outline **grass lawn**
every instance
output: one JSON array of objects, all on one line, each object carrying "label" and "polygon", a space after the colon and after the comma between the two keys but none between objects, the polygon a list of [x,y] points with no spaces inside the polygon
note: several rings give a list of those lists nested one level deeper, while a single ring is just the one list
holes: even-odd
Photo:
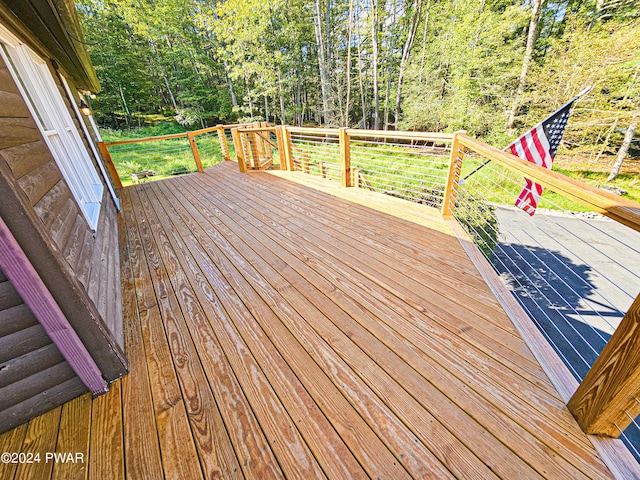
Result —
[{"label": "grass lawn", "polygon": [[[193,172],[197,170],[192,151],[187,137],[146,142],[120,145],[114,145],[109,147],[114,163],[124,186],[133,184],[131,173],[152,169],[154,175],[150,179],[156,180],[181,174]],[[159,126],[148,127],[131,131],[120,131],[108,130],[102,131],[103,140],[107,142],[187,132],[177,124],[159,124]],[[219,163],[223,158],[216,131],[195,136],[202,163],[205,169]],[[229,142],[228,147],[232,156],[234,155],[233,144]]]}]

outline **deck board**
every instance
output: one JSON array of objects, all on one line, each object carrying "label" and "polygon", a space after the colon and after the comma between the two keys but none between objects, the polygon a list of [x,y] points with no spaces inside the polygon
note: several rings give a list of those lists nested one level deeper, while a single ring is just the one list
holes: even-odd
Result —
[{"label": "deck board", "polygon": [[87,451],[87,465],[0,467],[0,478],[21,478],[35,471],[44,478],[388,478],[612,478],[588,439],[579,429],[557,393],[459,243],[450,226],[429,208],[371,192],[337,187],[324,180],[293,172],[238,173],[236,163],[226,162],[203,173],[123,189],[119,236],[125,322],[124,340],[132,371],[105,395],[92,401],[86,396],[0,436],[0,446],[6,449],[55,448]]}]

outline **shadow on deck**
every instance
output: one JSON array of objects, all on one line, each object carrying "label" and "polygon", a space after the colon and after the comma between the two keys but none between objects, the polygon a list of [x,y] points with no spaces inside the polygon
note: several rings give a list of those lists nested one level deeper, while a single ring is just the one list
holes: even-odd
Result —
[{"label": "shadow on deck", "polygon": [[105,395],[93,401],[86,395],[0,437],[0,446],[32,444],[51,450],[86,452],[86,463],[20,465],[14,478],[116,478],[388,478],[611,478],[608,470],[469,259],[450,227],[428,208],[365,191],[335,188],[301,173],[267,172],[239,174],[235,163],[225,162],[202,173],[123,189],[119,223],[125,322],[125,348],[133,370]]}]

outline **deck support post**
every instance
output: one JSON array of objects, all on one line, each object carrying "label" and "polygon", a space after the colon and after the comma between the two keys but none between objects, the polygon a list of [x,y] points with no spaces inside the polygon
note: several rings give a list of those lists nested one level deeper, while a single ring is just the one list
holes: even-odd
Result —
[{"label": "deck support post", "polygon": [[116,168],[109,150],[107,146],[103,141],[98,142],[98,147],[103,158],[108,171],[114,183],[114,187],[119,189],[123,188],[121,180]]},{"label": "deck support post", "polygon": [[246,172],[246,166],[243,147],[242,143],[241,134],[238,128],[233,128],[231,131],[234,144],[234,148],[236,153],[236,158],[239,168],[240,172]]},{"label": "deck support post", "polygon": [[339,128],[339,135],[340,158],[341,166],[341,185],[344,187],[349,187],[352,185],[351,178],[350,149],[350,138],[347,132],[347,128]]},{"label": "deck support post", "polygon": [[454,135],[451,151],[449,171],[445,189],[441,213],[443,218],[447,219],[453,217],[453,212],[455,208],[458,188],[458,184],[462,167],[462,163],[464,156],[464,148],[460,143],[458,137],[458,131]]},{"label": "deck support post", "polygon": [[640,392],[640,295],[638,295],[612,336],[568,403],[568,407],[585,433],[617,438],[640,412],[640,404],[637,399]]},{"label": "deck support post", "polygon": [[224,128],[222,125],[218,125],[216,128],[219,141],[221,149],[221,152],[225,161],[231,161],[230,157],[228,147],[227,139],[225,135]]},{"label": "deck support post", "polygon": [[199,152],[195,139],[195,135],[194,132],[187,132],[187,136],[192,152],[198,173],[203,173],[204,171]]}]

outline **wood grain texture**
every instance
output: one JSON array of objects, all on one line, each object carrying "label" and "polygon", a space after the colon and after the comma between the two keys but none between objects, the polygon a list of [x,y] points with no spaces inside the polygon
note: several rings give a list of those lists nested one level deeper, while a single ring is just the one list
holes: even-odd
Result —
[{"label": "wood grain texture", "polygon": [[107,386],[93,358],[72,327],[60,307],[24,252],[4,221],[0,218],[0,263],[5,274],[11,279],[14,286],[34,314],[49,336],[59,349],[71,367],[94,394],[102,393],[106,391]]},{"label": "wood grain texture", "polygon": [[[462,226],[455,220],[448,221],[455,232],[462,246],[477,267],[479,272],[527,343],[558,392],[564,402],[568,402],[578,387],[578,383],[572,374],[523,309],[495,272],[480,250],[475,246],[472,240]],[[640,466],[628,449],[620,440],[596,436],[588,436],[590,441],[606,465],[617,479],[640,478]]]},{"label": "wood grain texture", "polygon": [[[85,394],[63,405],[61,409],[61,417],[55,452],[59,454],[72,454],[74,461],[60,462],[54,464],[51,480],[86,480],[89,470],[89,447],[91,430],[90,423],[92,408],[92,402],[91,395]],[[81,461],[75,461],[81,457]]]},{"label": "wood grain texture", "polygon": [[22,145],[30,142],[42,141],[42,137],[36,125],[31,118],[16,119],[14,118],[0,118],[0,150]]},{"label": "wood grain texture", "polygon": [[0,337],[7,335],[36,324],[37,321],[28,306],[20,300],[20,304],[9,308],[0,310]]},{"label": "wood grain texture", "polygon": [[[28,425],[25,423],[9,431],[4,434],[0,435],[0,452],[21,452]],[[0,463],[0,480],[13,480],[15,475],[15,471],[18,465],[17,463]]]},{"label": "wood grain texture", "polygon": [[[150,260],[150,272],[167,336],[172,340],[169,345],[174,362],[177,376],[185,402],[186,409],[192,429],[193,438],[200,457],[204,475],[208,478],[213,477],[233,478],[241,475],[241,469],[226,431],[222,427],[224,423],[216,405],[216,401],[210,390],[201,388],[207,381],[205,371],[197,360],[198,353],[189,333],[189,324],[192,319],[186,319],[181,313],[180,300],[177,296],[178,291],[182,301],[192,298],[187,283],[171,268],[171,274],[167,272],[161,254],[156,245],[162,245],[163,252],[171,249],[168,238],[161,229],[154,229],[155,243],[151,238],[148,226],[143,233],[145,239],[144,244],[147,256]],[[145,215],[149,215],[149,225],[158,226],[159,222],[151,208],[145,208]],[[169,278],[174,281],[173,286]]]},{"label": "wood grain texture", "polygon": [[31,352],[30,354],[14,358],[2,364],[0,371],[0,389],[4,387],[18,381],[36,374],[60,363],[64,362],[64,359],[55,345],[51,343]]},{"label": "wood grain texture", "polygon": [[[39,453],[44,461],[45,453],[55,451],[60,421],[61,407],[58,407],[30,421],[22,447],[20,451],[23,452]],[[49,478],[53,468],[53,462],[48,462],[42,461],[40,462],[28,463],[20,464],[16,470],[15,476],[15,480],[28,480]]]},{"label": "wood grain texture", "polygon": [[[611,474],[581,430],[458,241],[453,228],[439,218],[439,213],[381,198],[362,188],[359,202],[352,188],[344,195],[299,172],[274,171],[240,174],[231,162],[223,162],[201,174],[144,184],[122,190],[123,212],[118,218],[127,352],[132,360],[132,374],[113,385],[111,392],[93,401],[90,421],[85,410],[68,411],[69,418],[90,427],[88,478],[316,478],[611,478]],[[634,478],[623,454],[613,470],[622,478]],[[176,457],[184,448],[191,465],[176,465]],[[600,447],[616,452],[615,444]]]},{"label": "wood grain texture", "polygon": [[63,180],[59,180],[45,195],[34,205],[34,209],[46,227],[50,230],[52,225],[60,216],[65,205],[70,198],[71,194]]},{"label": "wood grain texture", "polygon": [[74,377],[47,390],[35,397],[30,398],[5,410],[0,411],[0,432],[6,431],[14,427],[37,417],[43,413],[47,412],[80,395],[87,392],[87,388],[78,377]]},{"label": "wood grain texture", "polygon": [[122,381],[118,380],[110,385],[110,391],[94,400],[92,404],[90,430],[101,433],[99,435],[91,434],[90,441],[88,467],[89,479],[125,479],[125,474],[123,426],[121,386]]},{"label": "wood grain texture", "polygon": [[519,158],[511,153],[505,152],[464,134],[459,134],[458,139],[461,144],[491,160],[523,174],[527,178],[547,188],[588,207],[589,209],[607,216],[640,232],[640,204],[623,198],[612,193],[584,183],[543,167]]},{"label": "wood grain texture", "polygon": [[20,93],[18,88],[14,81],[12,76],[5,64],[3,59],[0,59],[0,90],[11,93]]},{"label": "wood grain texture", "polygon": [[18,145],[13,147],[0,150],[0,155],[8,164],[16,179],[17,179],[49,162],[53,161],[52,156],[46,144],[42,139]]},{"label": "wood grain texture", "polygon": [[28,118],[30,115],[28,108],[20,94],[13,92],[7,92],[0,89],[0,117],[19,118]]},{"label": "wood grain texture", "polygon": [[[550,420],[543,417],[537,421],[529,422],[529,418],[523,420],[524,412],[520,407],[521,402],[528,402],[530,399],[531,392],[517,398],[513,398],[510,405],[507,404],[509,396],[514,396],[513,392],[507,389],[510,382],[522,382],[516,376],[511,380],[505,380],[503,371],[499,367],[491,371],[487,371],[487,377],[482,381],[492,384],[492,377],[503,378],[506,388],[497,395],[495,390],[498,385],[492,385],[485,389],[473,385],[474,390],[479,388],[483,396],[493,398],[492,403],[502,403],[505,412],[510,411],[513,419],[525,424],[530,431],[537,432],[536,435],[547,442],[549,442],[550,437],[556,437],[553,441],[555,451],[564,451],[567,447],[563,434],[559,434],[551,428],[546,431],[539,431],[538,421],[541,425],[545,425]],[[411,338],[418,345],[424,344],[423,350],[433,357],[434,353],[440,351],[440,358],[436,358],[439,364],[444,365],[454,365],[458,364],[457,356],[453,356],[449,354],[451,342],[456,342],[455,337],[451,337],[447,344],[443,344],[439,351],[430,338],[443,336],[441,332],[436,332],[430,337],[424,335],[420,330],[414,329],[413,330],[404,328],[407,318],[416,317],[416,314],[412,314],[406,310],[397,319],[393,319],[394,312],[402,308],[398,305],[394,306],[393,310],[386,310],[380,306],[380,293],[376,293],[376,301],[367,301],[367,295],[358,295],[358,302],[366,306],[371,312],[380,311],[379,317],[383,323],[387,318],[390,327],[397,329],[399,324],[406,331],[405,338]],[[556,398],[545,396],[543,393],[537,400],[561,410],[562,415],[554,416],[553,421],[561,423],[569,427],[573,427],[572,431],[576,439],[581,436],[583,437],[583,445],[576,447],[576,452],[571,461],[576,465],[582,465],[581,456],[589,451],[588,444],[584,438],[576,427],[575,423],[562,404]],[[265,235],[268,235],[270,241],[264,242],[265,247],[269,249],[269,245],[283,245],[286,249],[291,250],[291,245],[295,245],[295,240],[294,236],[285,239],[274,236],[269,232],[269,227],[261,222],[257,222],[255,226],[260,233],[256,235],[254,241],[249,241],[245,240],[244,244],[252,244]],[[345,271],[337,271],[324,276],[329,280],[336,278],[343,278],[349,281],[353,281],[355,285],[361,286],[363,292],[375,291],[375,285],[364,285],[361,281],[353,280],[352,275]],[[257,201],[256,206],[257,210],[252,215],[247,213],[246,217],[250,219],[260,216],[259,212],[265,209],[275,201],[264,192],[256,192],[256,196],[261,197],[262,201]],[[228,189],[226,187],[218,193],[227,196],[227,200],[221,200],[220,209],[223,210],[225,204],[232,204],[239,199],[229,198],[233,191],[237,191],[237,187]],[[295,263],[290,256],[284,255],[281,260],[289,266],[297,269],[302,268],[301,274],[306,278],[311,278],[307,268],[305,272],[304,266],[299,267],[295,267]],[[472,412],[478,408],[483,402],[478,398],[469,404],[461,405],[465,411]],[[477,374],[470,371],[465,371],[465,363],[461,363],[459,367],[463,370],[457,374],[462,381]],[[391,332],[380,330],[376,335],[378,338],[385,339],[393,338]],[[349,313],[352,318],[358,318],[358,315],[354,309],[345,304],[342,308]],[[446,388],[452,381],[446,377],[441,377],[439,384]],[[311,299],[321,296],[311,293],[311,287],[305,287],[300,290],[309,293]],[[327,295],[335,297],[335,292],[331,286],[328,284],[325,291]],[[334,270],[338,264],[340,259],[336,258],[334,262],[327,262],[327,266]],[[482,361],[478,356],[466,349],[465,355],[470,355],[471,358],[476,357],[480,360],[481,364],[486,363],[486,360]],[[438,377],[438,371],[433,371],[429,376],[432,382]],[[463,346],[458,342],[455,349],[460,353],[465,350]],[[304,195],[292,192],[291,199],[299,199]],[[375,332],[376,327],[379,330],[378,324],[374,323],[367,328]],[[336,251],[337,245],[328,248],[326,253],[330,255],[332,251]],[[245,200],[249,200],[249,204],[253,204],[257,199],[245,196]],[[206,198],[206,194],[202,193],[202,198],[217,203],[214,198]],[[402,347],[398,345],[389,345],[398,352]],[[456,375],[456,370],[447,367],[451,375]],[[275,218],[276,213],[273,211],[269,213],[270,218]],[[416,362],[424,364],[422,360],[416,359],[413,363],[417,364]],[[336,317],[336,313],[327,313],[328,316]],[[319,286],[319,280],[314,279],[313,283]],[[322,248],[322,243],[314,246],[316,248]],[[459,397],[461,395],[451,392],[451,395]],[[274,260],[269,260],[270,264],[275,265]],[[287,220],[281,219],[280,226]],[[259,261],[252,258],[251,262],[255,263]],[[292,209],[288,205],[285,210],[288,211]],[[351,290],[351,295],[354,295],[357,291]],[[532,445],[536,442],[531,440],[528,443]],[[420,337],[425,342],[431,345],[420,342]],[[515,437],[511,443],[519,441]],[[427,364],[420,369],[429,368]],[[240,216],[245,216],[243,212],[239,212]],[[300,230],[296,228],[295,232],[299,234]],[[264,253],[261,252],[261,256],[267,258]],[[528,418],[534,413],[530,412],[527,416]],[[522,433],[518,436],[526,436],[526,433]],[[318,308],[323,308],[322,301]],[[299,253],[304,259],[304,253]],[[252,181],[255,187],[256,181]],[[475,385],[481,382],[474,382]],[[217,213],[217,218],[221,215]],[[489,412],[485,412],[485,416]]]},{"label": "wood grain texture", "polygon": [[43,328],[40,324],[37,324],[0,338],[0,365],[12,359],[17,358],[51,343],[51,340]]},{"label": "wood grain texture", "polygon": [[[190,430],[184,403],[174,368],[169,368],[172,364],[171,355],[160,312],[149,269],[155,267],[154,263],[135,261],[132,266],[138,304],[147,307],[140,311],[141,338],[146,353],[147,365],[160,446],[163,457],[163,469],[166,475],[172,478],[195,478],[201,474],[197,459],[197,454]],[[143,212],[138,212],[139,218],[134,219],[131,211],[125,211],[125,219],[130,253],[133,257],[142,259],[145,255],[144,250],[151,248],[152,239],[149,230],[149,224],[146,220]],[[136,230],[134,220],[139,221]]]},{"label": "wood grain texture", "polygon": [[[537,394],[530,391],[518,398],[512,398],[509,402],[509,397],[515,397],[519,394],[508,389],[512,382],[520,383],[522,379],[517,377],[505,376],[505,370],[498,365],[490,367],[491,363],[481,359],[478,354],[467,348],[452,335],[441,347],[433,344],[432,338],[442,337],[442,332],[434,330],[432,336],[427,336],[418,328],[406,328],[406,320],[414,318],[423,325],[418,318],[417,312],[413,313],[396,303],[391,310],[382,304],[393,304],[393,300],[385,298],[383,303],[380,292],[376,294],[376,301],[367,300],[367,295],[360,294],[358,290],[349,289],[350,294],[357,297],[358,302],[366,307],[372,312],[377,312],[381,322],[387,322],[389,327],[401,330],[406,338],[410,338],[418,345],[423,345],[422,350],[435,359],[440,365],[459,365],[454,369],[447,367],[451,375],[456,375],[463,381],[478,374],[467,370],[465,362],[459,363],[459,356],[450,354],[451,345],[455,345],[458,354],[464,353],[466,358],[476,358],[479,365],[484,365],[487,375],[482,382],[474,382],[474,389],[478,390],[487,398],[493,398],[492,402],[502,403],[505,412],[511,412],[511,417],[527,427],[541,438],[549,440],[554,437],[554,448],[559,451],[567,449],[563,436],[551,428],[545,431],[540,431],[539,425],[547,425],[550,421],[559,422],[571,430],[576,438],[583,437],[576,427],[575,423],[562,404],[555,396],[549,396],[542,392]],[[282,245],[288,250],[304,258],[304,253],[291,247],[295,244],[295,237],[284,238],[275,232],[271,233],[269,226],[261,222],[256,222],[252,214],[246,214],[247,218],[255,223],[256,231],[261,232],[255,236],[258,240],[265,235],[269,236],[269,241],[264,242],[267,249],[271,245]],[[354,278],[352,274],[345,270],[335,266],[340,264],[337,257],[334,262],[328,261],[321,270],[327,280],[342,278],[360,287],[362,292],[376,291],[376,286]],[[543,417],[536,421],[529,422],[534,412],[525,415],[521,406],[522,402],[530,402],[532,393],[538,398],[529,405],[534,406],[538,401],[560,411],[561,415],[553,415],[548,420]],[[281,259],[289,266],[302,269],[300,273],[306,278],[310,278],[311,272],[303,266],[299,267],[294,267],[295,263],[290,256],[284,254]],[[259,201],[256,205],[258,209],[254,215],[259,216],[259,212],[273,202],[264,192],[257,194],[262,198],[263,204]],[[581,464],[580,456],[587,451],[583,447],[579,447],[573,460],[577,465]],[[358,317],[353,308],[345,304],[342,308],[354,318]],[[389,332],[380,331],[376,337],[385,339],[392,338]],[[472,412],[480,402],[475,402],[470,405],[463,406],[464,410]],[[327,283],[326,294],[335,298],[335,293],[331,285]],[[229,191],[225,188],[219,192],[225,196],[233,194],[233,187]],[[440,383],[446,387],[450,380],[442,377]],[[303,195],[292,193],[292,199],[299,200]],[[495,378],[504,385],[501,390],[494,382]],[[378,324],[374,324],[369,329],[379,329]],[[436,371],[428,377],[433,378],[438,375]],[[485,382],[490,384],[485,390],[482,386]],[[313,284],[320,285],[319,280],[314,279]],[[236,200],[227,198],[226,204]],[[302,288],[302,291],[307,291],[312,287]],[[330,248],[327,252],[329,255],[334,248]],[[225,209],[224,202],[219,209]],[[396,351],[401,347],[392,346]],[[274,211],[269,214],[274,219]],[[274,264],[274,260],[270,260],[269,264]],[[456,368],[462,369],[456,374]],[[316,248],[323,248],[320,243]],[[206,201],[216,201],[211,198]],[[244,213],[240,212],[241,216],[245,217]],[[418,363],[423,361],[415,359]],[[202,198],[207,198],[205,193]],[[245,243],[253,244],[245,240]],[[400,316],[395,312],[401,312]]]},{"label": "wood grain texture", "polygon": [[19,305],[23,303],[22,299],[10,281],[6,280],[0,284],[0,310],[4,311],[5,310],[10,309]]},{"label": "wood grain texture", "polygon": [[75,374],[66,362],[60,362],[48,368],[41,368],[34,374],[16,381],[2,388],[2,397],[0,400],[0,410],[5,410],[32,397],[36,397],[41,393],[54,387],[55,386],[75,377]]},{"label": "wood grain texture", "polygon": [[51,161],[28,173],[19,179],[18,183],[30,201],[32,206],[36,204],[58,181],[62,179],[62,175],[58,167],[55,162]]},{"label": "wood grain texture", "polygon": [[[350,140],[346,128],[341,128],[339,131],[340,164],[341,174],[341,183],[342,187],[348,187],[352,186],[352,181],[350,157]],[[307,171],[304,173],[308,173],[308,169]]]},{"label": "wood grain texture", "polygon": [[617,438],[620,434],[640,412],[640,404],[637,400],[640,381],[640,294],[632,304],[616,330],[607,343],[569,402],[568,406],[585,432]]},{"label": "wood grain texture", "polygon": [[[132,262],[139,262],[140,259],[130,257],[129,246],[121,254],[121,260],[123,291],[123,311],[127,322],[124,327],[124,347],[130,362],[130,371],[122,380],[122,415],[124,428],[124,448],[127,453],[125,460],[125,471],[127,477],[156,479],[163,477],[156,419],[148,412],[154,412],[149,376],[142,337],[139,312],[136,300],[135,282]],[[128,227],[121,215],[118,220],[120,235],[128,235]],[[139,308],[144,311],[151,305],[143,305]],[[122,200],[127,201],[124,195]]]},{"label": "wood grain texture", "polygon": [[[216,330],[223,349],[240,341],[261,366],[282,405],[294,419],[306,403],[300,396],[294,403],[296,388],[285,374],[290,368],[353,454],[373,472],[385,470],[361,449],[367,428],[386,439],[382,432],[395,432],[375,458],[385,464],[383,451],[410,445],[413,434],[431,453],[405,453],[394,460],[413,476],[446,475],[466,476],[473,471],[489,477],[491,470],[505,476],[521,475],[566,478],[607,478],[610,472],[594,456],[593,448],[572,419],[526,346],[516,340],[519,336],[459,246],[452,244],[453,232],[433,215],[422,216],[423,227],[412,226],[394,216],[382,217],[364,207],[284,180],[286,173],[238,175],[232,170],[214,167],[219,183],[213,188],[206,175],[140,186],[130,204],[140,217],[139,229],[150,228],[156,242],[164,247],[147,259],[149,266],[159,265],[154,256],[159,254],[180,278],[179,264],[192,272],[185,275],[191,285],[209,285],[208,289],[194,291],[208,316],[211,291],[224,310],[218,310],[234,327],[221,323]],[[336,467],[301,424],[297,428],[326,472]],[[350,421],[350,432],[340,429],[341,420],[354,407],[362,421]],[[335,387],[348,402],[343,408],[325,396]],[[450,263],[451,278],[430,264],[435,261]],[[248,398],[260,422],[265,413]],[[352,229],[354,218],[372,230]],[[449,315],[455,316],[457,328],[446,327]],[[437,226],[428,233],[415,232],[427,225]],[[474,315],[467,307],[474,302],[480,307]],[[470,330],[458,323],[469,322],[477,314]],[[393,213],[404,207],[388,203]],[[401,386],[392,386],[397,378],[402,378]],[[249,387],[238,378],[245,393]],[[381,448],[371,441],[367,448]],[[239,295],[247,314],[234,295]],[[445,301],[441,314],[434,314]],[[459,270],[465,280],[455,278]],[[315,434],[323,429],[316,423]]]}]

